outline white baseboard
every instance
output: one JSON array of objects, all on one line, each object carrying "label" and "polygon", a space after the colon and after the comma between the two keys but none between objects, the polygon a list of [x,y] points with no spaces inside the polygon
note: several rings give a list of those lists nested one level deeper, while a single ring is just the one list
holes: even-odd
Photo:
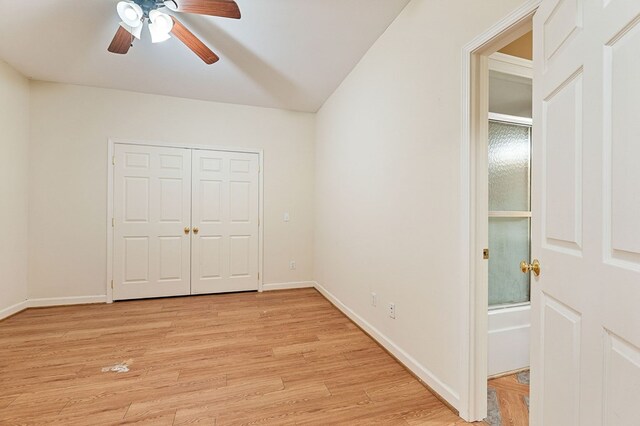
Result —
[{"label": "white baseboard", "polygon": [[30,299],[27,301],[28,307],[47,307],[67,305],[88,304],[106,303],[106,295],[100,295],[98,296],[83,296],[73,297],[51,298],[46,298]]},{"label": "white baseboard", "polygon": [[0,310],[0,320],[1,320],[8,317],[13,315],[27,308],[28,306],[28,301],[26,300],[24,301],[23,301],[8,307]]},{"label": "white baseboard", "polygon": [[434,391],[441,397],[454,407],[460,409],[460,395],[440,380],[429,370],[398,346],[390,339],[359,315],[345,305],[319,283],[315,282],[315,287],[319,292],[348,317],[364,330],[380,344],[397,358],[403,365],[409,369]]},{"label": "white baseboard", "polygon": [[314,288],[316,283],[313,281],[302,281],[300,282],[293,282],[277,283],[263,284],[263,291],[283,290],[290,289],[310,288]]}]

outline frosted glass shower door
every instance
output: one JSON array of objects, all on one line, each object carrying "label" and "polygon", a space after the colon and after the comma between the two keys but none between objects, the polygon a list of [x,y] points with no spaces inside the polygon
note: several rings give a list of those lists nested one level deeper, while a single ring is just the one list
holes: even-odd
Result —
[{"label": "frosted glass shower door", "polygon": [[489,171],[488,175],[489,189],[489,306],[494,308],[509,305],[528,303],[530,299],[529,274],[523,274],[518,267],[521,260],[530,258],[530,223],[531,219],[530,200],[530,177],[531,125],[530,120],[492,114],[490,118],[488,151],[489,155]]}]

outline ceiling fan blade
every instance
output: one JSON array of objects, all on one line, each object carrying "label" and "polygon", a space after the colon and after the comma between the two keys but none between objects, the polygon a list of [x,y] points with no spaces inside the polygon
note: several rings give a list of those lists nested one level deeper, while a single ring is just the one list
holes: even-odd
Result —
[{"label": "ceiling fan blade", "polygon": [[121,26],[119,26],[117,31],[111,43],[108,48],[108,52],[119,54],[126,54],[129,50],[132,44],[133,36],[131,33]]},{"label": "ceiling fan blade", "polygon": [[178,7],[175,11],[195,14],[199,14],[239,19],[241,18],[241,12],[236,2],[232,0],[174,0]]},{"label": "ceiling fan blade", "polygon": [[182,23],[172,16],[174,23],[171,33],[173,35],[181,41],[207,64],[212,64],[218,61],[219,57],[212,51],[200,40],[183,25]]}]

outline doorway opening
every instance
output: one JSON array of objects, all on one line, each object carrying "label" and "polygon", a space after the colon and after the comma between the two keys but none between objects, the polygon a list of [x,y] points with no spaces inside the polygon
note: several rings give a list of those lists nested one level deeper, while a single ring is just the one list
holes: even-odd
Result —
[{"label": "doorway opening", "polygon": [[[469,372],[468,393],[460,395],[465,419],[473,421],[488,420],[490,424],[520,424],[491,420],[497,411],[495,404],[488,410],[490,396],[497,403],[500,399],[497,382],[490,393],[488,379],[499,377],[526,381],[525,374],[515,375],[528,369],[530,340],[529,274],[520,272],[520,260],[529,262],[531,220],[530,197],[530,168],[532,112],[532,21],[539,2],[530,1],[469,43],[463,50],[463,86],[465,108],[463,112],[463,162],[468,158],[468,169],[463,171],[463,181],[468,181],[469,188],[463,191],[468,197],[462,219],[469,228],[467,244],[469,248],[468,280],[469,286],[469,319],[468,350],[467,368]],[[521,396],[528,396],[528,384],[515,382],[523,387]],[[528,414],[524,413],[522,424],[528,424]],[[526,411],[528,399],[520,398]],[[506,388],[515,389],[514,383],[507,383]]]},{"label": "doorway opening", "polygon": [[531,269],[531,424],[557,425],[578,424],[589,418],[607,424],[637,424],[638,392],[629,392],[640,379],[640,339],[637,303],[640,259],[637,182],[640,177],[636,163],[639,132],[634,107],[640,86],[631,76],[637,75],[640,2],[582,2],[578,8],[575,2],[531,0],[468,44],[463,51],[463,132],[462,136],[463,174],[463,229],[468,225],[468,271],[463,264],[469,299],[468,324],[463,324],[469,350],[461,366],[470,369],[460,405],[470,410],[469,419],[480,420],[486,414],[487,356],[488,262],[481,257],[488,240],[488,182],[485,174],[488,152],[483,151],[483,142],[488,136],[488,57],[516,37],[506,41],[533,16],[534,46],[534,103],[532,157],[532,255],[543,260],[531,259],[521,265],[525,272]]},{"label": "doorway opening", "polygon": [[533,74],[532,65],[532,32],[530,31],[489,57],[488,66],[489,70],[487,159],[488,231],[488,355],[487,423],[493,426],[501,426],[505,424],[528,424],[529,390],[530,310],[530,273],[522,271],[519,266],[521,261],[529,262],[531,234],[531,163]]},{"label": "doorway opening", "polygon": [[[530,199],[531,163],[532,92],[531,33],[529,32],[505,48],[489,57],[489,105],[487,150],[488,196],[488,316],[488,377],[494,377],[522,370],[529,367],[530,287],[529,273],[522,273],[519,267],[520,261],[530,258],[531,207]],[[512,56],[504,53],[512,45],[520,46],[516,53],[521,56]]]}]

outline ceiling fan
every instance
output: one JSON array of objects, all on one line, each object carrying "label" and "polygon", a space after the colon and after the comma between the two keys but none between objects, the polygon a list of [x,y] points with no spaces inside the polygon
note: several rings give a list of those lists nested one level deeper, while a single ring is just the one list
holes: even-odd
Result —
[{"label": "ceiling fan", "polygon": [[212,64],[218,61],[219,57],[172,15],[166,13],[161,9],[165,8],[171,11],[240,19],[241,15],[239,8],[235,1],[231,0],[127,0],[117,3],[117,12],[122,21],[107,51],[118,54],[127,54],[135,38],[140,39],[144,25],[148,20],[148,27],[151,37],[152,43],[159,43],[167,40],[173,35],[181,41],[207,64]]}]

